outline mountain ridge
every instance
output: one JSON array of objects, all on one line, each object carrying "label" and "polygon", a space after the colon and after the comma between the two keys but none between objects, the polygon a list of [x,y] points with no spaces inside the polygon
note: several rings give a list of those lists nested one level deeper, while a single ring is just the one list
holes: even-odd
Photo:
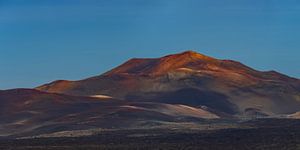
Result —
[{"label": "mountain ridge", "polygon": [[105,77],[120,76],[118,77],[139,76],[147,76],[145,77],[161,76],[169,73],[175,71],[187,72],[200,71],[202,70],[204,73],[209,71],[212,72],[212,71],[224,73],[225,76],[229,71],[235,75],[237,74],[246,76],[248,79],[257,80],[257,79],[264,80],[266,77],[269,81],[272,77],[273,78],[284,81],[288,80],[298,82],[300,83],[299,79],[288,76],[272,70],[270,71],[259,71],[251,68],[239,62],[232,60],[225,59],[225,60],[216,59],[202,54],[200,54],[194,51],[189,50],[181,53],[168,55],[158,58],[135,58],[131,59],[111,70],[104,73],[100,75],[76,81],[64,80],[59,80],[51,82],[47,84],[36,87],[36,89],[41,90],[49,89],[50,93],[52,86],[57,85],[58,89],[72,88],[73,84],[72,83],[93,79],[105,76]]},{"label": "mountain ridge", "polygon": [[[124,63],[116,67],[115,68],[97,76],[87,78],[80,80],[76,80],[79,81],[86,80],[86,79],[99,77],[100,76],[124,75],[140,75],[144,76],[161,75],[160,73],[152,73],[148,71],[147,70],[147,65],[149,69],[150,65],[156,64],[161,59],[171,59],[175,57],[182,56],[187,57],[191,56],[195,58],[199,58],[203,60],[204,57],[206,60],[210,60],[222,62],[229,64],[233,64],[237,66],[251,70],[255,72],[258,72],[267,74],[278,78],[287,79],[287,78],[292,79],[299,82],[299,79],[295,77],[291,77],[289,76],[276,71],[275,70],[263,71],[256,70],[241,63],[237,61],[228,59],[215,59],[215,58],[204,55],[191,50],[188,50],[181,53],[168,55],[158,58],[134,58],[130,59]],[[70,82],[74,82],[74,80],[56,80],[45,85],[53,84],[51,83],[58,84],[62,84]],[[134,69],[130,69],[131,65],[138,65],[137,69],[138,68],[143,69],[138,71],[134,71]],[[40,89],[43,85],[36,87],[36,89]],[[162,72],[166,74],[166,71]],[[146,62],[146,64],[142,64]],[[147,63],[149,60],[149,64]],[[184,70],[184,68],[181,69]],[[145,71],[147,72],[142,72]]]}]

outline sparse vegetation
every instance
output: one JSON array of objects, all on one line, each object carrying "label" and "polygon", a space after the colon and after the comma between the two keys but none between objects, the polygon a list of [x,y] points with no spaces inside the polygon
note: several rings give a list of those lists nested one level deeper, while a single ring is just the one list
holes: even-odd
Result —
[{"label": "sparse vegetation", "polygon": [[124,150],[129,149],[185,149],[194,150],[192,149],[208,150],[277,150],[293,150],[300,149],[300,120],[276,119],[262,119],[241,123],[243,125],[247,125],[251,128],[239,128],[215,130],[187,130],[179,129],[175,130],[159,129],[144,129],[126,130],[104,131],[97,135],[82,137],[70,137],[48,138],[23,139],[17,140],[0,140],[0,149],[28,150],[32,149],[61,150],[83,150],[87,149],[91,150],[104,149],[120,149]]}]

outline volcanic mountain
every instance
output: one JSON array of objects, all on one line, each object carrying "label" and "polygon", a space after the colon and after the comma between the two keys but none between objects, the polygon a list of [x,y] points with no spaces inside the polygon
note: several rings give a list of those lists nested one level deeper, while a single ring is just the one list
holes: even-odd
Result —
[{"label": "volcanic mountain", "polygon": [[299,118],[300,106],[300,81],[274,71],[258,71],[233,60],[222,60],[203,55],[192,51],[187,51],[182,53],[170,55],[159,58],[134,58],[115,68],[101,75],[78,81],[59,80],[33,89],[22,89],[0,90],[0,137],[5,136],[20,137],[53,133],[61,131],[88,130],[97,128],[108,129],[157,127],[184,126],[186,122],[199,125],[199,121],[204,122],[209,120],[222,122],[223,119],[231,119],[265,117],[276,117]]},{"label": "volcanic mountain", "polygon": [[71,81],[61,80],[46,84],[36,88],[37,90],[52,93],[57,93],[76,96],[83,96],[87,97],[92,96],[103,95],[116,98],[126,102],[145,102],[184,105],[197,108],[206,108],[212,112],[219,115],[240,116],[272,116],[295,113],[300,110],[300,80],[292,78],[274,71],[259,71],[246,66],[238,62],[230,60],[222,60],[203,55],[193,51],[187,51],[182,53],[170,55],[159,58],[134,58],[115,68],[101,75],[78,81]]}]

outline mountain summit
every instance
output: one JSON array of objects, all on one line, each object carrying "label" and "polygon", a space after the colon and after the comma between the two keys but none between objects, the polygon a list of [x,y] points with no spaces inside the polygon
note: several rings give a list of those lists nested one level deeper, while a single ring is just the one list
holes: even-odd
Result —
[{"label": "mountain summit", "polygon": [[[229,60],[222,60],[211,57],[192,51],[186,51],[181,53],[169,55],[159,58],[137,58],[131,59],[123,64],[102,75],[105,76],[125,75],[138,76],[160,76],[176,72],[181,72],[203,74],[208,74],[212,76],[222,76],[226,79],[226,75],[236,79],[245,77],[251,80],[257,80],[267,78],[267,79],[276,77],[276,71],[272,73],[268,72],[265,73],[255,70],[240,63],[235,61]],[[278,72],[277,75],[283,77]],[[261,74],[264,73],[264,75]]]},{"label": "mountain summit", "polygon": [[147,59],[135,58],[130,60],[126,62],[120,66],[106,73],[105,74],[105,75],[126,74],[130,74],[149,75],[160,75],[179,68],[184,67],[189,67],[194,68],[197,64],[198,66],[210,63],[216,63],[219,61],[218,60],[211,57],[206,56],[193,51],[185,51],[185,52],[177,54],[170,55],[159,58]]}]

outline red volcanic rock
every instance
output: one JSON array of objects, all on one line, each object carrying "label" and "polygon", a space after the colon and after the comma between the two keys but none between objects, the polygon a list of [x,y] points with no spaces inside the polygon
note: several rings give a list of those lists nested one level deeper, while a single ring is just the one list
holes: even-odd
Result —
[{"label": "red volcanic rock", "polygon": [[106,72],[103,76],[127,75],[150,76],[157,76],[164,75],[171,72],[181,71],[190,72],[207,73],[213,76],[224,76],[224,78],[228,78],[225,76],[231,76],[232,79],[244,76],[246,78],[257,82],[261,80],[267,79],[288,80],[294,80],[291,78],[276,72],[275,71],[265,72],[258,71],[251,68],[238,62],[231,60],[221,60],[217,59],[192,51],[186,51],[178,54],[169,55],[159,58],[151,58],[153,59],[145,58],[135,58],[130,60],[110,71]]},{"label": "red volcanic rock", "polygon": [[179,68],[186,67],[191,69],[196,68],[194,69],[199,68],[197,69],[208,67],[208,64],[215,65],[220,64],[219,60],[191,51],[187,51],[179,54],[169,55],[161,58],[145,59],[139,59],[135,58],[128,61],[122,65],[104,74],[105,75],[127,74],[146,75],[161,75],[175,70]]},{"label": "red volcanic rock", "polygon": [[256,110],[263,114],[269,115],[291,113],[298,111],[300,108],[300,80],[272,71],[264,72],[253,69],[241,63],[231,60],[220,60],[191,51],[187,51],[179,54],[168,55],[160,58],[152,58],[132,59],[117,67],[101,75],[78,81],[58,81],[38,87],[35,89],[48,92],[85,96],[96,95],[105,95],[121,99],[133,101],[162,102],[176,104],[181,104],[195,106],[206,106],[212,109],[223,113],[240,114],[245,114],[245,110]]}]

